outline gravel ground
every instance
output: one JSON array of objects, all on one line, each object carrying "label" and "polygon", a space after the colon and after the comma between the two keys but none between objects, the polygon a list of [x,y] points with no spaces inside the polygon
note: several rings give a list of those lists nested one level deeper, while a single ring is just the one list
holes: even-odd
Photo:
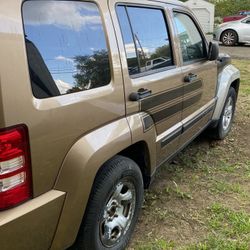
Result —
[{"label": "gravel ground", "polygon": [[[250,58],[250,42],[249,44],[233,46],[224,46],[221,42],[220,45],[220,52],[223,53],[229,54],[233,59],[238,59],[249,60]],[[207,39],[208,41],[212,41],[213,40],[213,36],[211,35],[207,35]]]},{"label": "gravel ground", "polygon": [[246,45],[243,45],[231,47],[227,47],[222,45],[220,45],[220,52],[222,53],[226,53],[230,55],[233,59],[243,59],[247,60],[250,59],[250,44]]}]

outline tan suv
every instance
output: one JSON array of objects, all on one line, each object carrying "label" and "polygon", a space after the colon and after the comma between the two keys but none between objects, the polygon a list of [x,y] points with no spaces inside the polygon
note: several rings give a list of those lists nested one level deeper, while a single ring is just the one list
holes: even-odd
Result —
[{"label": "tan suv", "polygon": [[19,249],[64,249],[74,244],[76,249],[124,249],[132,234],[143,200],[143,190],[149,186],[158,166],[172,158],[206,128],[215,138],[222,139],[228,134],[232,125],[240,79],[239,71],[230,64],[230,59],[225,55],[218,57],[218,45],[207,42],[194,15],[178,1],[138,0],[59,1],[51,0],[0,0],[0,7],[0,152],[0,250]]}]

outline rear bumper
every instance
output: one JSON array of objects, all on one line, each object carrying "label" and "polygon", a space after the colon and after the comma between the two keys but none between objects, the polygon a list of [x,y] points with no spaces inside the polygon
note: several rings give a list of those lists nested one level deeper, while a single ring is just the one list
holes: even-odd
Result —
[{"label": "rear bumper", "polygon": [[60,191],[52,190],[42,195],[19,206],[2,212],[0,212],[0,245],[1,250],[23,250],[31,249],[38,250],[45,250],[50,248],[56,229],[65,198],[65,193]]}]

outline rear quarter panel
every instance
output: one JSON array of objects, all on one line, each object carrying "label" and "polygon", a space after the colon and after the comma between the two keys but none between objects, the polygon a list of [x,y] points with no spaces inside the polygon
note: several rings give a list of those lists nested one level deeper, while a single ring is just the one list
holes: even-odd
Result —
[{"label": "rear quarter panel", "polygon": [[6,0],[0,0],[0,6],[0,78],[1,84],[0,89],[2,106],[1,104],[2,113],[0,120],[1,127],[6,127],[22,123],[26,124],[29,130],[32,164],[33,186],[33,192],[35,197],[52,189],[54,185],[62,163],[67,153],[73,144],[80,138],[91,131],[107,123],[118,119],[125,116],[125,108],[123,90],[123,81],[121,73],[119,56],[114,33],[106,1],[95,1],[102,11],[102,20],[105,21],[104,28],[108,32],[107,43],[110,50],[110,54],[112,69],[112,79],[109,85],[98,89],[45,99],[37,99],[32,95],[26,52],[21,11],[23,0],[10,1]]}]

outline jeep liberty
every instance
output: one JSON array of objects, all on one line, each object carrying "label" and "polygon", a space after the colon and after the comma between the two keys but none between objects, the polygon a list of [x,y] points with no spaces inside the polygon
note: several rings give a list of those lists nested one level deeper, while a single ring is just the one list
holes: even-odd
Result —
[{"label": "jeep liberty", "polygon": [[74,245],[74,249],[96,250],[116,250],[125,249],[133,232],[143,201],[143,193],[149,186],[158,167],[170,160],[204,130],[216,139],[223,139],[231,130],[240,82],[240,73],[232,64],[228,55],[219,55],[217,44],[207,41],[198,21],[191,11],[180,2],[172,0],[69,0],[0,0],[0,7],[0,176],[0,250],[62,250]]}]

